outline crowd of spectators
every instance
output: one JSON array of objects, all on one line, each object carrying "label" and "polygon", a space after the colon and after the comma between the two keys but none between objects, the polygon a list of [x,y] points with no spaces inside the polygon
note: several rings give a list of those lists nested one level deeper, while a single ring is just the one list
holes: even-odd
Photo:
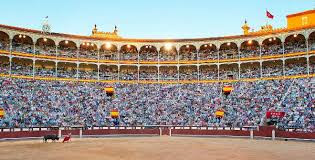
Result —
[{"label": "crowd of spectators", "polygon": [[[270,110],[283,111],[286,113],[280,124],[286,127],[301,128],[306,131],[315,131],[315,79],[298,79],[245,82],[239,82],[233,83],[234,90],[230,95],[226,96],[222,94],[223,83],[195,84],[130,84],[118,83],[114,84],[94,83],[50,81],[0,78],[0,106],[5,110],[6,114],[4,118],[0,120],[0,127],[58,126],[69,126],[73,125],[94,126],[113,125],[113,120],[110,116],[110,111],[115,108],[119,110],[119,125],[192,125],[205,126],[209,125],[238,127],[243,126],[253,126],[264,125],[266,112]],[[114,97],[107,97],[103,87],[111,85],[115,87],[115,93]],[[223,109],[225,113],[223,119],[218,119],[214,113],[219,109]]]}]

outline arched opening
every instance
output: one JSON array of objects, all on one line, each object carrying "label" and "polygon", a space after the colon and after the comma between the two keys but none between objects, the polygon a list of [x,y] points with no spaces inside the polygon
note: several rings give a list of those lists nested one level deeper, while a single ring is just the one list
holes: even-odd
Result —
[{"label": "arched opening", "polygon": [[220,59],[237,59],[238,57],[238,49],[237,44],[232,42],[227,42],[229,43],[225,43],[220,46],[219,53]]},{"label": "arched opening", "polygon": [[79,79],[92,79],[97,80],[98,78],[98,68],[96,64],[92,64],[80,63],[79,66]]},{"label": "arched opening", "polygon": [[285,62],[285,72],[286,76],[293,75],[300,75],[307,74],[307,59],[303,57],[302,58],[298,58],[286,59]]},{"label": "arched opening", "polygon": [[219,73],[220,71],[219,77],[220,75],[220,80],[233,79],[237,79],[239,78],[238,74],[239,76],[239,71],[238,64],[237,64],[233,63],[235,64],[224,64],[220,65],[219,70],[220,68]]},{"label": "arched opening", "polygon": [[120,69],[120,80],[137,80],[138,78],[138,67],[134,66],[121,66]]},{"label": "arched opening", "polygon": [[309,59],[310,63],[310,74],[315,74],[315,56],[311,56]]},{"label": "arched opening", "polygon": [[93,43],[87,42],[85,42],[81,44],[80,47],[78,56],[83,59],[85,58],[97,60],[98,58],[98,52],[97,45],[96,45]]},{"label": "arched opening", "polygon": [[180,46],[179,53],[179,60],[182,61],[192,61],[197,60],[197,50],[195,46],[193,45],[185,45],[181,47]]},{"label": "arched opening", "polygon": [[240,65],[241,73],[241,78],[260,78],[260,63],[258,62],[253,62],[249,63],[243,63]]},{"label": "arched opening", "polygon": [[265,39],[262,43],[262,56],[277,55],[283,54],[282,44],[280,39],[276,37],[270,37],[272,38]]},{"label": "arched opening", "polygon": [[19,58],[13,57],[15,58],[12,58],[11,74],[14,75],[33,76],[33,60],[29,59]]},{"label": "arched opening", "polygon": [[118,50],[117,46],[113,45],[109,43],[102,45],[100,49],[100,60],[118,60]]},{"label": "arched opening", "polygon": [[58,46],[58,55],[56,56],[60,57],[75,58],[77,58],[77,50],[78,50],[76,46],[75,42],[66,40],[63,41],[61,41]]},{"label": "arched opening", "polygon": [[288,36],[285,40],[284,49],[285,47],[285,53],[293,53],[302,52],[306,52],[306,40],[304,36],[300,34],[296,34]]},{"label": "arched opening", "polygon": [[200,80],[217,80],[218,78],[218,69],[217,65],[201,65],[200,68]]},{"label": "arched opening", "polygon": [[160,62],[171,61],[177,61],[178,56],[177,51],[175,47],[170,45],[166,45],[160,48],[160,54],[159,56]]},{"label": "arched opening", "polygon": [[16,35],[13,37],[12,44],[12,51],[26,53],[33,53],[34,49],[33,42],[32,38],[26,35],[25,35],[19,34],[21,35]]},{"label": "arched opening", "polygon": [[309,47],[309,51],[315,51],[315,32],[313,32],[309,35],[309,39],[308,43]]},{"label": "arched opening", "polygon": [[100,72],[99,74],[100,80],[118,80],[118,67],[113,65],[100,65]]},{"label": "arched opening", "polygon": [[180,66],[179,71],[180,80],[198,80],[198,73],[197,66]]},{"label": "arched opening", "polygon": [[10,44],[9,35],[7,33],[0,31],[0,50],[5,50],[9,51],[10,49]]},{"label": "arched opening", "polygon": [[58,71],[57,69],[57,77],[62,78],[76,78],[77,72],[77,64],[73,63],[63,62],[59,62],[57,67]]},{"label": "arched opening", "polygon": [[157,62],[158,60],[158,52],[156,47],[151,45],[147,45],[140,48],[139,56],[140,60],[140,61],[144,61]]},{"label": "arched opening", "polygon": [[160,70],[160,79],[164,81],[176,81],[178,78],[178,71],[176,66],[161,66],[159,70]]},{"label": "arched opening", "polygon": [[0,74],[9,74],[10,66],[10,64],[9,57],[5,56],[0,56]]},{"label": "arched opening", "polygon": [[274,77],[283,76],[283,64],[282,60],[276,60],[274,61],[266,61],[262,62],[262,71],[263,77]]},{"label": "arched opening", "polygon": [[39,54],[41,55],[56,56],[56,47],[55,43],[52,39],[46,38],[39,38],[36,43],[35,52],[35,54],[39,55]]},{"label": "arched opening", "polygon": [[37,60],[35,62],[35,76],[46,77],[55,77],[56,75],[55,70],[56,72],[56,66],[55,62],[51,61]]},{"label": "arched opening", "polygon": [[240,53],[241,51],[240,56],[241,58],[250,57],[259,57],[260,55],[260,50],[259,43],[257,41],[253,40],[248,40],[250,41],[246,41],[241,44]]},{"label": "arched opening", "polygon": [[120,60],[131,61],[137,61],[138,59],[138,52],[137,48],[133,45],[125,45],[121,47],[120,54]]},{"label": "arched opening", "polygon": [[141,66],[140,69],[140,80],[151,80],[155,81],[158,80],[158,70],[156,66]]},{"label": "arched opening", "polygon": [[216,46],[212,44],[205,44],[201,46],[199,52],[199,56],[200,60],[217,60],[218,58],[218,51]]}]

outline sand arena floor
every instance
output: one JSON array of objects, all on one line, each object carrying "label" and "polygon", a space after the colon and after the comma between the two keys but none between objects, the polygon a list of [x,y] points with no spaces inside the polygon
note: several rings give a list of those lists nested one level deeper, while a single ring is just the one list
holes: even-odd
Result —
[{"label": "sand arena floor", "polygon": [[220,160],[280,160],[315,160],[315,142],[280,141],[258,140],[227,138],[198,138],[176,137],[120,137],[118,138],[96,138],[74,139],[69,143],[43,143],[39,140],[21,141],[10,141],[0,142],[0,159],[3,160],[209,160],[213,159]]}]

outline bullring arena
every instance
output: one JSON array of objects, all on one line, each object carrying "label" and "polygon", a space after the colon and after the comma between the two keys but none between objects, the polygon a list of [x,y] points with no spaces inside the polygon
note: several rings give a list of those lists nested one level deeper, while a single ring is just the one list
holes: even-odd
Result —
[{"label": "bullring arena", "polygon": [[[68,143],[55,142],[47,143],[43,143],[41,139],[18,140],[20,141],[13,140],[0,142],[0,149],[1,159],[6,160],[23,159],[27,160],[54,159],[80,160],[91,159],[119,159],[123,160],[134,159],[162,159],[202,159],[256,159],[260,160],[269,159],[279,160],[296,159],[311,160],[315,155],[314,146],[314,142],[310,142],[308,138],[313,138],[315,134],[295,133],[280,131],[276,131],[274,137],[272,135],[274,128],[261,128],[259,132],[253,128],[218,128],[196,127],[164,127],[162,129],[151,127],[147,128],[143,127],[117,127],[97,128],[86,130],[79,129],[63,130],[59,133],[67,135],[71,131],[75,137]],[[5,135],[11,138],[20,136],[25,137],[46,135],[50,132],[54,132],[58,135],[58,130],[52,131],[46,131],[46,128],[41,128],[45,131],[13,131]]]},{"label": "bullring arena", "polygon": [[[52,160],[57,159],[76,160],[119,159],[124,160],[161,159],[165,160],[198,159],[211,159],[226,160],[230,159],[285,160],[295,159],[304,160],[315,160],[315,10],[307,10],[287,15],[287,26],[283,28],[275,28],[269,24],[262,26],[260,30],[253,31],[246,20],[240,27],[244,34],[218,37],[181,39],[140,39],[122,38],[116,25],[112,32],[102,32],[96,24],[90,36],[77,35],[51,32],[47,16],[39,30],[0,24],[0,160],[39,160],[43,159]],[[267,18],[273,19],[273,15],[267,10]],[[61,142],[66,138],[71,140],[67,142]],[[48,139],[47,143],[42,139]]]}]

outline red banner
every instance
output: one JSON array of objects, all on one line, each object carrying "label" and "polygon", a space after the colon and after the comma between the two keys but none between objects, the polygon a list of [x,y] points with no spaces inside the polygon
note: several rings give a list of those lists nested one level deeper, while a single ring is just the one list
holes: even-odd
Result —
[{"label": "red banner", "polygon": [[266,113],[266,117],[269,119],[270,118],[283,118],[285,116],[285,112],[279,112],[273,111],[269,111]]}]

